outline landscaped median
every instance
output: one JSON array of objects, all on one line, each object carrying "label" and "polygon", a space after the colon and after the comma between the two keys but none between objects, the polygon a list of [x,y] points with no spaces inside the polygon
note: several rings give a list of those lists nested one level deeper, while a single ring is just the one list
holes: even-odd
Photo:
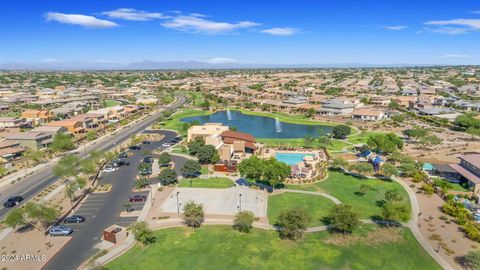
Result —
[{"label": "landscaped median", "polygon": [[209,178],[184,178],[179,181],[179,187],[183,187],[204,188],[228,188],[234,186],[234,184],[232,180],[227,178],[217,177],[213,177]]},{"label": "landscaped median", "polygon": [[154,232],[157,239],[155,243],[146,247],[138,244],[120,257],[106,265],[106,269],[124,270],[135,269],[147,270],[152,269],[158,269],[159,265],[164,269],[300,269],[304,270],[311,269],[418,269],[426,270],[433,269],[441,269],[435,262],[418,244],[408,229],[382,229],[369,225],[364,225],[351,236],[343,238],[335,237],[326,232],[307,233],[303,241],[295,242],[280,239],[277,232],[269,230],[254,229],[249,233],[243,233],[233,230],[231,226],[204,226],[194,231],[186,227],[164,229]]}]

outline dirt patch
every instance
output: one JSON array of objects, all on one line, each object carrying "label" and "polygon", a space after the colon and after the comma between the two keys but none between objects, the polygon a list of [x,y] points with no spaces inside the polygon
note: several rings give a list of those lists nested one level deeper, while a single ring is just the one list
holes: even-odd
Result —
[{"label": "dirt patch", "polygon": [[341,234],[331,234],[324,242],[328,244],[339,246],[351,246],[359,244],[370,245],[380,245],[386,243],[398,242],[404,240],[401,234],[400,230],[393,228],[377,228],[376,230],[369,232],[365,235],[348,235],[344,236]]}]

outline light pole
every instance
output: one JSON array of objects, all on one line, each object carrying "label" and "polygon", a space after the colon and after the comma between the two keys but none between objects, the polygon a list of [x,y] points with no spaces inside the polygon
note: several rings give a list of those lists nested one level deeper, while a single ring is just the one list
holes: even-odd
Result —
[{"label": "light pole", "polygon": [[190,187],[192,187],[192,179],[190,179]]},{"label": "light pole", "polygon": [[242,197],[242,195],[240,192],[239,197],[239,212],[241,212],[241,207],[242,199],[241,201]]},{"label": "light pole", "polygon": [[178,190],[176,194],[177,206],[177,214],[179,214],[180,208],[179,200],[178,196],[180,192]]}]

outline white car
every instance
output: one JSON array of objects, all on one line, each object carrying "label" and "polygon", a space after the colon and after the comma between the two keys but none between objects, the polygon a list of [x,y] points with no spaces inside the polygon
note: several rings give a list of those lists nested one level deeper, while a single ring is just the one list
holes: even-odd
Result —
[{"label": "white car", "polygon": [[163,143],[162,146],[165,147],[169,147],[173,145],[170,143]]},{"label": "white car", "polygon": [[116,167],[105,167],[103,171],[104,172],[114,172],[118,170],[118,168]]}]

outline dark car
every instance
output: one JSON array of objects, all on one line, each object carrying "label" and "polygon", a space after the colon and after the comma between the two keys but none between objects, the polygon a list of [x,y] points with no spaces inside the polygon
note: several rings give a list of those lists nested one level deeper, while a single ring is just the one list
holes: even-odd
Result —
[{"label": "dark car", "polygon": [[3,204],[5,208],[6,207],[13,207],[17,205],[22,201],[23,201],[23,197],[21,196],[15,196],[8,198],[6,202]]},{"label": "dark car", "polygon": [[152,142],[148,141],[143,141],[142,144],[150,144]]},{"label": "dark car", "polygon": [[142,202],[146,201],[147,197],[144,195],[140,195],[136,194],[138,195],[134,195],[130,197],[129,201],[132,202]]},{"label": "dark car", "polygon": [[142,162],[149,164],[153,163],[153,158],[148,156],[146,158],[145,156]]},{"label": "dark car", "polygon": [[115,163],[119,166],[121,166],[126,165],[126,166],[130,165],[130,162],[124,159],[120,158],[115,160],[114,159],[114,163]]},{"label": "dark car", "polygon": [[132,145],[134,146],[130,146],[129,149],[132,150],[141,150],[141,147],[137,145]]},{"label": "dark car", "polygon": [[119,159],[128,158],[128,154],[124,152],[123,152],[119,154],[118,157]]},{"label": "dark car", "polygon": [[70,216],[66,218],[65,217],[64,223],[81,223],[85,221],[86,219],[85,217],[78,215],[74,215]]},{"label": "dark car", "polygon": [[150,169],[144,169],[146,170],[141,170],[139,171],[139,175],[144,176],[148,176],[152,174],[152,170]]}]

